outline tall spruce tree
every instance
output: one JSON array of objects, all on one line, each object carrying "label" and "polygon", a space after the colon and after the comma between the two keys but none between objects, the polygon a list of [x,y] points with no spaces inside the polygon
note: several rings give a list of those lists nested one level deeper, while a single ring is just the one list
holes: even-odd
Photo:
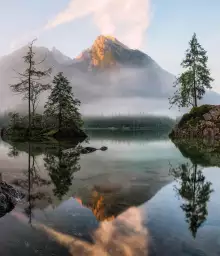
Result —
[{"label": "tall spruce tree", "polygon": [[80,101],[74,97],[70,83],[66,77],[64,76],[62,72],[60,72],[54,77],[53,82],[54,86],[49,97],[47,102],[45,106],[45,115],[51,118],[52,117],[59,122],[57,122],[57,127],[59,130],[63,128],[70,127],[81,128],[82,124],[83,124],[82,120],[81,115],[78,108],[80,105]]},{"label": "tall spruce tree", "polygon": [[[30,43],[28,47],[28,51],[26,54],[23,58],[25,63],[27,64],[27,68],[25,69],[23,73],[17,73],[20,77],[20,82],[12,85],[10,85],[12,91],[23,95],[23,99],[28,101],[28,123],[29,138],[31,135],[31,130],[32,118],[35,111],[36,107],[37,100],[41,92],[48,89],[50,85],[41,83],[41,80],[46,77],[50,75],[51,71],[51,69],[43,70],[37,69],[37,66],[43,62],[45,60],[43,60],[38,63],[34,60],[35,53],[33,49],[33,45],[36,40],[36,39]],[[31,103],[32,105],[32,111],[31,108]]]},{"label": "tall spruce tree", "polygon": [[189,47],[186,51],[186,55],[184,60],[182,61],[181,65],[185,70],[181,75],[177,77],[175,82],[174,87],[178,88],[174,94],[173,97],[169,98],[169,103],[170,101],[171,107],[176,104],[179,108],[184,107],[190,107],[188,106],[197,107],[198,105],[198,100],[201,100],[203,98],[206,89],[211,89],[211,83],[213,80],[210,75],[210,71],[207,66],[208,57],[207,53],[199,43],[197,39],[195,32],[192,38],[189,43]]}]

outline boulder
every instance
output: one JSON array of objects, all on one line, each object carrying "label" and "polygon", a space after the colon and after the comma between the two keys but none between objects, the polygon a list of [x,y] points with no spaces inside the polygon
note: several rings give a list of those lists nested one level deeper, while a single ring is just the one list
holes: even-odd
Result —
[{"label": "boulder", "polygon": [[80,153],[82,154],[86,154],[91,153],[97,151],[97,149],[92,147],[85,147],[81,149]]},{"label": "boulder", "polygon": [[92,147],[85,147],[80,150],[81,155],[82,154],[86,154],[94,152],[98,150],[105,151],[108,149],[106,146],[103,146],[99,149]]},{"label": "boulder", "polygon": [[211,114],[207,113],[203,115],[204,119],[207,121],[213,120],[212,119],[212,118]]},{"label": "boulder", "polygon": [[102,151],[106,151],[108,148],[105,146],[103,146],[99,149]]},{"label": "boulder", "polygon": [[219,108],[215,108],[215,109],[210,110],[210,112],[209,112],[212,117],[212,118],[214,121],[218,120],[218,119],[220,115],[220,109]]},{"label": "boulder", "polygon": [[208,127],[204,129],[203,132],[203,136],[206,137],[214,137],[214,130],[212,128],[208,128]]},{"label": "boulder", "polygon": [[203,105],[199,107],[194,107],[188,114],[184,114],[180,121],[174,128],[170,134],[170,138],[201,138],[206,137],[218,140],[220,137],[220,106],[210,105]]},{"label": "boulder", "polygon": [[21,192],[16,189],[12,186],[2,181],[2,178],[0,174],[0,218],[7,214],[8,213],[13,210],[17,202],[23,199],[24,199],[25,195]]}]

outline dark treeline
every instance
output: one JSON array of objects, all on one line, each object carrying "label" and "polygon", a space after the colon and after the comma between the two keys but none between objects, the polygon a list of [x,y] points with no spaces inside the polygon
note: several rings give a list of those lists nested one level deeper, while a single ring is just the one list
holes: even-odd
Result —
[{"label": "dark treeline", "polygon": [[[148,116],[98,116],[96,117],[84,117],[84,124],[86,129],[91,128],[101,128],[105,129],[113,127],[119,129],[126,128],[126,127],[130,129],[139,129],[143,128],[150,129],[167,129],[172,128],[175,122],[176,121],[168,117]],[[10,118],[7,113],[4,113],[0,114],[0,127],[4,127],[8,125],[10,120]]]},{"label": "dark treeline", "polygon": [[135,115],[131,116],[110,116],[88,117],[84,117],[84,124],[86,129],[102,128],[105,129],[110,128],[125,129],[127,128],[133,130],[144,129],[149,130],[153,130],[168,129],[172,128],[175,122],[174,120],[168,117],[152,116],[142,116]]}]

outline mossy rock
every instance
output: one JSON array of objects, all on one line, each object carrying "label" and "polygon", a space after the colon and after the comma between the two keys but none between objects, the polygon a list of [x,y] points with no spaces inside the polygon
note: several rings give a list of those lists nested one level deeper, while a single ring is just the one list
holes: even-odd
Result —
[{"label": "mossy rock", "polygon": [[198,107],[193,107],[189,113],[191,115],[193,116],[191,117],[197,118],[195,117],[202,118],[203,120],[203,115],[209,112],[214,106],[215,105],[211,105],[205,104],[207,105],[203,105]]},{"label": "mossy rock", "polygon": [[203,115],[209,112],[214,106],[215,105],[204,105],[197,107],[193,107],[190,111],[190,112],[183,115],[178,124],[178,128],[181,128],[188,125],[196,126],[200,120],[204,120],[204,119]]}]

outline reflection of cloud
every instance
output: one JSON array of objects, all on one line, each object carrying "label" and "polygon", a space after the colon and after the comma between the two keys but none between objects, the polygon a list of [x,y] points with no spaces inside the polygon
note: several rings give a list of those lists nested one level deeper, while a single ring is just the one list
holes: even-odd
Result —
[{"label": "reflection of cloud", "polygon": [[67,8],[60,12],[53,20],[49,21],[45,28],[45,29],[49,29],[57,27],[59,25],[67,23],[81,17],[92,15],[95,23],[99,29],[102,34],[112,34],[117,37],[130,47],[138,48],[142,45],[144,33],[149,25],[149,0],[138,0],[138,4],[136,0],[94,0],[90,1],[86,0],[71,0]]},{"label": "reflection of cloud", "polygon": [[[142,213],[139,208],[131,207],[126,211],[111,222],[101,222],[99,228],[93,233],[94,243],[92,244],[87,242],[70,236],[57,231],[52,228],[46,226],[42,224],[36,222],[32,223],[32,226],[43,231],[51,237],[60,244],[68,248],[72,256],[73,255],[109,255],[109,251],[111,248],[111,255],[119,256],[138,255],[143,256],[148,254],[148,234],[147,230],[144,226]],[[22,214],[16,213],[11,214],[18,219],[23,222],[27,222]]]}]

